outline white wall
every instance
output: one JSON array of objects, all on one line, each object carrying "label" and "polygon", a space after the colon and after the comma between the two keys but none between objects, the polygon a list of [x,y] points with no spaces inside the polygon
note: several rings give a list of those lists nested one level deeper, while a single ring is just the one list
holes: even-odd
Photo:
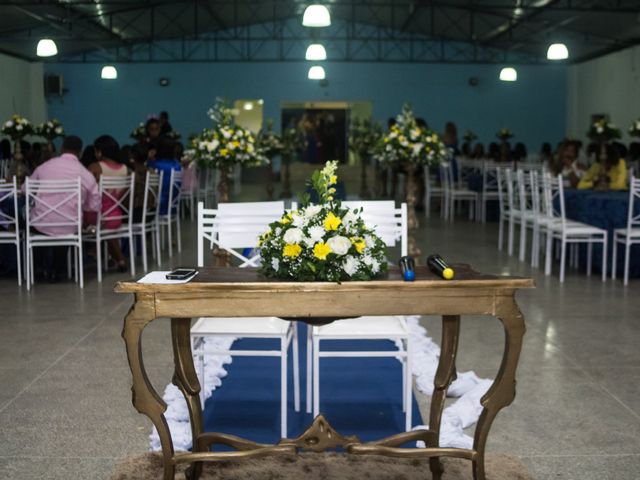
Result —
[{"label": "white wall", "polygon": [[44,96],[43,77],[43,63],[31,63],[15,58],[0,54],[0,122],[9,118],[12,114],[17,113],[25,117],[33,123],[41,123],[47,119],[47,107]]},{"label": "white wall", "polygon": [[622,130],[624,143],[630,141],[627,131],[632,121],[640,117],[640,47],[633,47],[584,63],[571,66],[568,73],[567,135],[571,137],[585,139],[592,114],[608,114],[613,122]]}]

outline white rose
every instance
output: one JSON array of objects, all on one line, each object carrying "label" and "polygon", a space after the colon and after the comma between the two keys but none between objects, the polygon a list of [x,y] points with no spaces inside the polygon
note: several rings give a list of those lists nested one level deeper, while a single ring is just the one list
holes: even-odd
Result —
[{"label": "white rose", "polygon": [[351,242],[348,238],[341,236],[337,236],[330,238],[327,242],[328,246],[331,248],[332,252],[338,255],[345,255],[348,251],[351,246]]},{"label": "white rose", "polygon": [[292,214],[292,224],[296,227],[302,228],[306,225],[307,221],[305,217],[298,212],[296,212]]},{"label": "white rose", "polygon": [[322,207],[318,205],[309,205],[304,211],[304,216],[308,218],[311,218],[318,214],[321,211]]},{"label": "white rose", "polygon": [[227,139],[231,137],[231,133],[228,130],[224,129],[222,131],[222,135],[223,135],[225,139]]},{"label": "white rose", "polygon": [[598,134],[599,133],[603,133],[604,130],[603,127],[599,126],[596,129]]},{"label": "white rose", "polygon": [[254,148],[253,145],[249,144],[248,144],[246,148],[246,149],[248,153],[252,153],[254,152]]},{"label": "white rose", "polygon": [[284,237],[284,241],[288,244],[298,244],[303,240],[304,236],[302,231],[298,228],[291,228],[285,232]]},{"label": "white rose", "polygon": [[314,226],[309,229],[309,236],[313,242],[314,243],[318,242],[324,238],[325,232],[324,228],[321,226]]},{"label": "white rose", "polygon": [[357,221],[358,217],[356,214],[354,214],[352,210],[350,210],[343,216],[342,221],[347,227],[356,221]]},{"label": "white rose", "polygon": [[413,154],[417,156],[424,147],[424,144],[420,143],[416,143],[418,144],[414,144],[412,148],[413,148]]},{"label": "white rose", "polygon": [[277,227],[274,232],[274,234],[276,237],[280,236],[280,235],[282,231],[283,230],[279,227]]},{"label": "white rose", "polygon": [[279,259],[277,258],[272,258],[271,264],[272,268],[276,271],[278,271],[279,267]]},{"label": "white rose", "polygon": [[16,126],[16,130],[19,131],[23,130],[23,126],[20,124]]},{"label": "white rose", "polygon": [[364,238],[365,243],[367,248],[371,248],[374,247],[375,243],[374,239],[373,237],[369,235],[365,235]]},{"label": "white rose", "polygon": [[55,129],[55,133],[60,135],[61,133],[62,135],[63,131],[62,127],[56,127]]},{"label": "white rose", "polygon": [[233,143],[229,142],[226,146],[227,149],[229,150],[233,150],[235,149],[235,145]]},{"label": "white rose", "polygon": [[348,274],[346,275],[352,276],[356,273],[359,267],[359,261],[353,256],[347,256],[343,265],[344,272]]},{"label": "white rose", "polygon": [[6,128],[10,128],[14,126],[13,122],[10,120],[6,122],[5,125]]}]

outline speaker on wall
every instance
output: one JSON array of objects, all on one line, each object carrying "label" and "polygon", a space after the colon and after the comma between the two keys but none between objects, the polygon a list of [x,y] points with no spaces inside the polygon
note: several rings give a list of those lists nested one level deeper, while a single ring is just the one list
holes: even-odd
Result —
[{"label": "speaker on wall", "polygon": [[477,77],[469,77],[468,80],[469,85],[473,87],[477,86],[479,83],[479,78]]},{"label": "speaker on wall", "polygon": [[62,96],[64,92],[63,91],[63,77],[60,75],[45,75],[44,80],[45,96]]}]

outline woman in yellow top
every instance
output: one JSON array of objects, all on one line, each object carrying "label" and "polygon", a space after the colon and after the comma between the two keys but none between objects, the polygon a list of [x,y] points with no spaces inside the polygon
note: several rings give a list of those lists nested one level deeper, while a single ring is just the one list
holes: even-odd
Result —
[{"label": "woman in yellow top", "polygon": [[578,185],[578,189],[590,189],[597,188],[602,184],[606,185],[608,190],[625,190],[627,187],[627,169],[625,160],[621,158],[618,149],[613,145],[607,145],[606,150],[606,160],[592,165],[580,181]]}]

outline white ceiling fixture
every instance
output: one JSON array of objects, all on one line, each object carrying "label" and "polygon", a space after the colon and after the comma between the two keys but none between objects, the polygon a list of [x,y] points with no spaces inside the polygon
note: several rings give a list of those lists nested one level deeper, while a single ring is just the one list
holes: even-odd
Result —
[{"label": "white ceiling fixture", "polygon": [[326,60],[327,56],[325,48],[322,44],[312,44],[307,48],[305,56],[306,60],[315,61],[319,61]]},{"label": "white ceiling fixture", "polygon": [[303,16],[303,20],[302,25],[308,27],[327,27],[331,25],[331,20],[329,11],[326,6],[318,4],[313,4],[306,7]]},{"label": "white ceiling fixture", "polygon": [[500,72],[499,79],[503,81],[508,81],[512,82],[517,80],[517,72],[515,68],[511,67],[504,67]]},{"label": "white ceiling fixture", "polygon": [[37,48],[37,56],[42,57],[48,57],[56,55],[58,52],[56,43],[51,39],[44,38],[38,41]]},{"label": "white ceiling fixture", "polygon": [[547,59],[552,60],[563,60],[569,58],[569,53],[567,48],[565,44],[561,43],[554,43],[549,46],[547,53]]},{"label": "white ceiling fixture", "polygon": [[111,65],[107,65],[102,68],[101,74],[101,78],[104,79],[117,79],[118,77],[117,69],[113,66]]},{"label": "white ceiling fixture", "polygon": [[312,80],[321,80],[325,79],[325,71],[323,67],[321,66],[312,66],[309,70],[308,74],[308,78]]},{"label": "white ceiling fixture", "polygon": [[254,107],[253,102],[245,102],[243,106],[244,110],[251,111],[249,110],[253,110]]}]

